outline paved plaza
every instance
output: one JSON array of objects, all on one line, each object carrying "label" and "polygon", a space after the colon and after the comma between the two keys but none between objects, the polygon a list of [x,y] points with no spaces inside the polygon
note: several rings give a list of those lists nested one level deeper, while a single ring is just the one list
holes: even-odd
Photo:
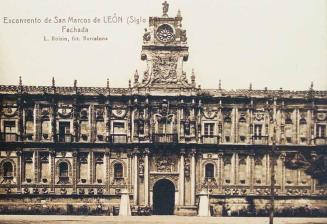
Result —
[{"label": "paved plaza", "polygon": [[[148,224],[180,224],[184,223],[193,224],[244,224],[248,223],[253,224],[268,224],[268,218],[244,217],[197,217],[169,216],[132,216],[128,217],[108,216],[48,216],[20,215],[0,215],[0,224],[19,224],[44,223],[48,224],[53,223],[95,223],[118,224],[139,224],[143,223]],[[274,223],[277,224],[327,224],[327,218],[275,218]]]}]

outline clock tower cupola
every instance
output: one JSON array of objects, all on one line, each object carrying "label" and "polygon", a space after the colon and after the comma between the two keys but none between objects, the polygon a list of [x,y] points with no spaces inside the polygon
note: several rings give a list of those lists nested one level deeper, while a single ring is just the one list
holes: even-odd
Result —
[{"label": "clock tower cupola", "polygon": [[176,17],[169,17],[168,13],[169,5],[165,0],[162,9],[163,13],[161,17],[149,17],[149,27],[145,31],[143,38],[143,42],[141,55],[141,59],[147,62],[147,67],[143,74],[142,81],[135,80],[134,87],[139,88],[147,88],[156,89],[160,88],[171,89],[178,89],[182,88],[191,89],[195,88],[195,81],[193,77],[190,83],[187,78],[186,74],[183,70],[183,62],[188,61],[188,51],[186,30],[182,29],[182,19],[181,12],[178,10]]}]

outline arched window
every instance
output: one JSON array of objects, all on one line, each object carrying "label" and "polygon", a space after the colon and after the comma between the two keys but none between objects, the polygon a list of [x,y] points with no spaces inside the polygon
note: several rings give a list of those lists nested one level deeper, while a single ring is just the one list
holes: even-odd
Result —
[{"label": "arched window", "polygon": [[121,163],[116,163],[114,166],[114,178],[123,178],[123,167]]},{"label": "arched window", "polygon": [[4,177],[12,177],[13,175],[13,167],[11,162],[5,162],[3,165],[3,171]]},{"label": "arched window", "polygon": [[205,178],[214,178],[214,165],[210,163],[208,164],[206,164],[205,167]]},{"label": "arched window", "polygon": [[66,177],[70,176],[68,174],[68,164],[65,162],[61,162],[59,165],[59,176],[62,177]]}]

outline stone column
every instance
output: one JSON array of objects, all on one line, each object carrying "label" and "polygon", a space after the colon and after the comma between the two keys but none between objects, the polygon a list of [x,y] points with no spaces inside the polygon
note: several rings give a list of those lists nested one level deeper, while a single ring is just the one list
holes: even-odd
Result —
[{"label": "stone column", "polygon": [[[310,178],[311,182],[310,180],[311,188],[311,194],[312,194],[314,195],[316,191],[316,186],[317,180],[314,178],[312,177]],[[311,158],[313,162],[317,159],[317,155],[316,152],[311,152]]]},{"label": "stone column", "polygon": [[137,152],[134,152],[134,190],[133,188],[134,192],[134,197],[133,195],[134,201],[134,205],[137,205],[138,203],[138,157]]},{"label": "stone column", "polygon": [[40,151],[36,150],[34,152],[34,165],[33,163],[34,167],[33,166],[34,170],[34,182],[37,183],[38,183],[40,178],[39,179],[40,174],[39,173],[40,169],[39,168],[39,152]]},{"label": "stone column", "polygon": [[240,142],[239,141],[239,129],[238,114],[238,109],[236,106],[234,109],[234,143]]},{"label": "stone column", "polygon": [[281,171],[281,189],[282,193],[285,193],[285,159],[286,155],[287,154],[283,153],[280,155]]},{"label": "stone column", "polygon": [[221,152],[219,153],[218,154],[218,171],[217,169],[218,173],[218,188],[219,192],[222,192],[223,180],[223,165],[224,167],[223,160],[223,153]]},{"label": "stone column", "polygon": [[249,179],[250,189],[250,193],[253,193],[254,191],[254,167],[255,169],[254,162],[254,155],[255,157],[254,153],[250,153],[249,156],[249,173],[250,171]]},{"label": "stone column", "polygon": [[127,182],[128,186],[127,188],[130,193],[132,191],[133,175],[132,171],[133,163],[133,159],[132,161],[133,155],[133,153],[129,151],[127,154],[128,162],[128,166],[127,164],[128,168],[127,167],[128,171],[128,175]]},{"label": "stone column", "polygon": [[73,192],[71,193],[76,194],[77,192],[77,151],[73,151],[72,155],[73,157],[72,172],[72,176]]},{"label": "stone column", "polygon": [[18,137],[18,141],[22,141],[25,139],[23,138],[24,132],[25,127],[24,129],[25,124],[24,117],[24,105],[23,101],[24,101],[20,93],[17,100],[17,106],[18,106],[17,110],[18,114],[18,132],[19,136]]},{"label": "stone column", "polygon": [[109,194],[110,188],[110,153],[109,149],[106,149],[105,154],[105,176],[106,180],[105,182],[106,186],[106,190],[107,194]]},{"label": "stone column", "polygon": [[233,184],[236,185],[238,184],[238,154],[236,153],[233,154],[234,156],[232,160],[232,170],[233,180]]},{"label": "stone column", "polygon": [[89,153],[89,172],[90,184],[93,184],[94,182],[94,153],[95,152],[91,151]]},{"label": "stone column", "polygon": [[185,182],[184,177],[184,157],[185,153],[184,149],[181,149],[180,156],[179,178],[180,184],[179,190],[180,194],[179,196],[180,200],[179,204],[182,205],[184,205],[184,180]]},{"label": "stone column", "polygon": [[147,206],[149,203],[149,167],[148,163],[149,165],[148,156],[149,152],[150,151],[146,150],[144,156],[144,185],[145,191],[144,195],[145,205]]},{"label": "stone column", "polygon": [[53,97],[52,101],[51,110],[51,121],[50,119],[51,123],[51,141],[56,142],[57,140],[57,123],[56,119],[57,109],[57,103],[55,99]]},{"label": "stone column", "polygon": [[34,111],[34,140],[36,141],[40,141],[42,138],[41,134],[42,132],[42,125],[40,115],[40,106],[39,104],[35,104]]},{"label": "stone column", "polygon": [[96,135],[97,134],[96,131],[96,118],[94,106],[92,103],[89,107],[89,124],[90,130],[89,134],[90,136],[89,141],[91,142],[95,142],[97,138]]},{"label": "stone column", "polygon": [[110,137],[111,121],[110,119],[111,115],[111,107],[110,102],[107,102],[106,105],[105,115],[106,131],[106,142],[109,142],[110,141]]},{"label": "stone column", "polygon": [[195,159],[196,150],[194,149],[192,149],[191,156],[191,179],[190,177],[191,181],[191,205],[195,205],[195,184],[196,178]]},{"label": "stone column", "polygon": [[16,178],[17,186],[17,193],[20,194],[21,192],[21,187],[22,189],[21,185],[22,169],[21,170],[22,164],[22,153],[20,150],[16,152],[17,158],[17,168],[16,172],[17,172]]},{"label": "stone column", "polygon": [[50,167],[51,165],[50,173],[51,177],[50,184],[50,193],[55,193],[55,187],[54,189],[55,183],[55,158],[56,154],[55,150],[51,150],[50,153]]},{"label": "stone column", "polygon": [[266,154],[266,159],[265,163],[266,161],[265,166],[266,176],[265,183],[266,185],[270,185],[271,184],[270,181],[271,179],[270,174],[271,176],[270,169],[270,165],[271,159],[269,155],[270,154]]}]

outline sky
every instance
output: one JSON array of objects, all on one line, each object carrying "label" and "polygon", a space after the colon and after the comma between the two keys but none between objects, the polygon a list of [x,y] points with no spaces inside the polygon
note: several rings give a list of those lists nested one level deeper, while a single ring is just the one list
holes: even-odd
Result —
[{"label": "sky", "polygon": [[[179,0],[170,0],[168,15],[173,17],[181,10],[183,28],[187,30],[189,50],[189,61],[184,63],[184,69],[189,77],[193,68],[195,72],[196,83],[203,88],[217,88],[220,79],[224,89],[247,89],[252,82],[253,89],[276,89],[307,90],[312,80],[315,89],[327,91],[327,0],[205,0],[199,1]],[[137,68],[140,75],[145,67],[145,62],[140,59],[143,33],[148,24],[148,16],[162,16],[162,1],[156,0],[121,1],[115,0],[95,0],[91,1],[67,0],[32,0],[28,1],[10,0],[0,0],[0,84],[13,85],[18,84],[18,77],[21,76],[24,85],[51,85],[51,79],[55,76],[56,86],[72,86],[76,78],[79,86],[106,86],[106,81],[109,77],[111,87],[126,87]],[[120,16],[125,20],[121,23],[79,24],[44,23],[36,24],[19,24],[5,23],[5,19],[28,18],[40,18],[43,22],[46,17],[66,18],[72,16],[76,18],[112,17],[115,15]],[[44,41],[44,37],[59,36],[74,36],[61,32],[64,25],[68,27],[87,27],[89,36],[108,36],[108,41]],[[131,16],[138,18],[143,22],[127,24],[125,19]]]}]

